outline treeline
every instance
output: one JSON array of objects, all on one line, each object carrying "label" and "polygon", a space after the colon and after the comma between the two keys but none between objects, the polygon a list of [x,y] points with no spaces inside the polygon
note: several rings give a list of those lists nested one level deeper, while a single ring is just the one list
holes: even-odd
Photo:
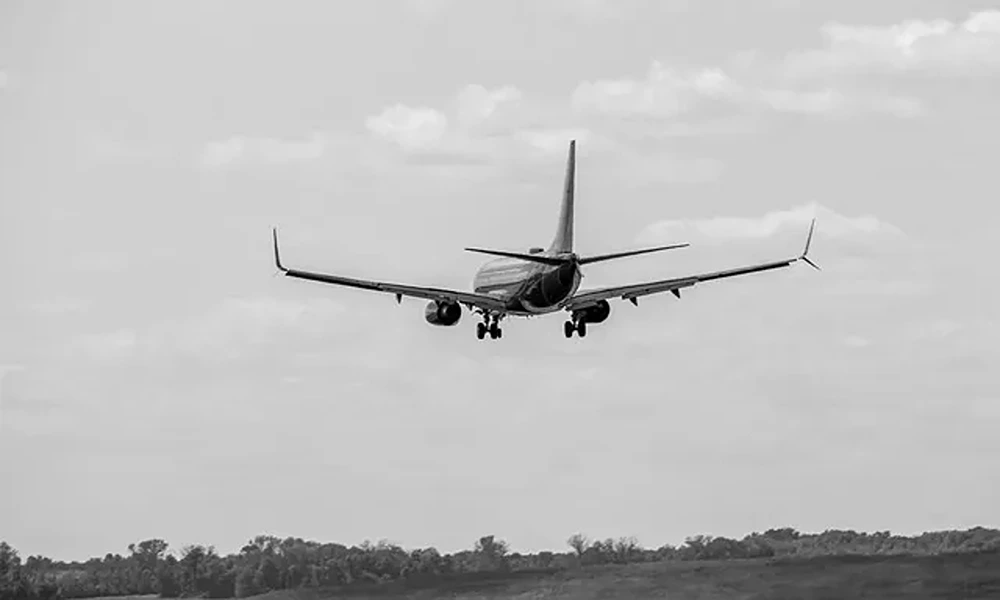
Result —
[{"label": "treeline", "polygon": [[929,532],[913,537],[891,535],[888,531],[875,533],[835,530],[805,535],[791,528],[773,529],[736,540],[723,537],[694,536],[678,547],[667,545],[654,549],[643,548],[634,538],[591,540],[579,533],[567,539],[568,552],[511,553],[507,543],[492,536],[481,537],[472,549],[445,555],[432,548],[407,550],[385,541],[354,546],[258,535],[237,553],[221,556],[210,546],[192,545],[171,553],[165,540],[153,539],[128,546],[128,555],[110,554],[83,562],[62,562],[35,555],[23,561],[15,549],[0,541],[0,600],[51,600],[88,597],[156,594],[162,597],[242,598],[276,590],[310,587],[358,586],[396,582],[404,584],[425,585],[451,578],[481,574],[568,569],[589,565],[661,561],[722,560],[791,556],[868,555],[927,555],[1000,551],[1000,530],[979,527],[964,531]]}]

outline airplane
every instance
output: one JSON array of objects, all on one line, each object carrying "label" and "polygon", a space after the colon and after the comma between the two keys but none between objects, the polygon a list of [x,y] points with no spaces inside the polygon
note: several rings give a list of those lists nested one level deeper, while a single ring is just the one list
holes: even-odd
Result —
[{"label": "airplane", "polygon": [[787,267],[801,260],[816,269],[821,269],[807,256],[815,225],[815,218],[811,222],[803,254],[793,258],[662,280],[585,290],[579,290],[583,275],[581,269],[584,265],[689,246],[683,243],[591,256],[580,256],[574,250],[575,160],[576,140],[570,140],[557,228],[548,248],[532,247],[525,253],[479,248],[464,248],[467,251],[500,257],[488,261],[475,273],[472,292],[368,280],[288,268],[283,265],[279,254],[277,228],[272,228],[274,260],[277,269],[288,277],[393,294],[399,304],[404,296],[429,300],[424,312],[425,321],[433,326],[456,326],[462,317],[462,305],[482,318],[476,329],[477,338],[483,340],[487,335],[494,340],[502,337],[501,320],[510,317],[531,317],[565,311],[570,315],[564,326],[564,336],[571,339],[576,332],[581,339],[587,335],[587,324],[598,324],[607,320],[611,311],[609,300],[619,298],[638,306],[638,298],[668,291],[680,300],[681,290],[704,282]]}]

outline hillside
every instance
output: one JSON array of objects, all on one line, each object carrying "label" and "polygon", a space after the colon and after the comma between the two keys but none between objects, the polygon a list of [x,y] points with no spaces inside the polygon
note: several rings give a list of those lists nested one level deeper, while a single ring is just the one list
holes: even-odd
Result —
[{"label": "hillside", "polygon": [[953,598],[960,599],[1000,599],[1000,553],[985,554],[914,557],[864,557],[860,556],[644,563],[627,565],[605,565],[545,573],[513,573],[507,576],[491,575],[476,580],[468,577],[421,587],[391,583],[364,589],[332,588],[273,592],[255,597],[260,600],[325,600],[335,598],[428,600],[442,598],[461,600],[621,599],[669,598],[673,600],[703,599],[790,600],[876,598],[880,600]]}]

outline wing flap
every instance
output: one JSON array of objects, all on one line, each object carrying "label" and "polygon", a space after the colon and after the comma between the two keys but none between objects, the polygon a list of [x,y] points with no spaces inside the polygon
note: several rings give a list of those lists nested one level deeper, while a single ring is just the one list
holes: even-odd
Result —
[{"label": "wing flap", "polygon": [[398,298],[405,296],[438,301],[449,301],[493,311],[502,312],[506,307],[502,299],[482,294],[441,288],[417,286],[379,281],[360,279],[331,274],[286,268],[281,262],[278,246],[276,230],[273,230],[274,256],[276,267],[288,277],[354,288],[393,294]]},{"label": "wing flap", "polygon": [[811,224],[804,251],[800,256],[794,258],[750,265],[683,277],[582,291],[572,298],[566,307],[569,311],[584,308],[606,299],[619,298],[636,303],[636,299],[643,296],[670,291],[679,298],[681,289],[704,282],[761,272],[787,267],[801,260],[815,268],[820,269],[807,255],[811,241],[815,224],[815,219]]},{"label": "wing flap", "polygon": [[493,310],[500,310],[504,309],[504,303],[498,298],[485,295],[442,288],[415,286],[388,282],[365,280],[327,274],[292,269],[288,269],[283,273],[289,277],[367,290],[438,301],[451,301]]}]

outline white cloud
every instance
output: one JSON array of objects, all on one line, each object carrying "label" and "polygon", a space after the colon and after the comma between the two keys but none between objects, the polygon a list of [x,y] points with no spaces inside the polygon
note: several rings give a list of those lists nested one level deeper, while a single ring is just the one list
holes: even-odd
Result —
[{"label": "white cloud", "polygon": [[537,9],[554,8],[562,12],[574,15],[586,21],[600,21],[622,17],[628,12],[628,8],[623,6],[624,0],[613,2],[609,0],[550,0],[530,3]]},{"label": "white cloud", "polygon": [[506,153],[505,158],[516,160],[526,158],[564,161],[570,140],[578,141],[578,161],[582,151],[584,157],[590,155],[601,162],[603,172],[631,185],[671,182],[699,183],[716,180],[724,169],[721,162],[712,158],[680,157],[659,151],[651,152],[638,150],[627,142],[580,127],[546,129],[530,129],[518,131],[503,148]]},{"label": "white cloud", "polygon": [[158,154],[153,148],[136,142],[128,141],[104,131],[96,131],[85,137],[83,142],[88,145],[84,149],[90,157],[101,163],[118,163],[144,161],[156,158]]},{"label": "white cloud", "polygon": [[307,140],[286,140],[282,139],[236,136],[224,141],[211,142],[204,149],[201,156],[202,165],[208,167],[221,167],[238,163],[265,164],[277,164],[317,159],[323,156],[328,145],[324,136],[314,132]]},{"label": "white cloud", "polygon": [[517,132],[514,137],[531,147],[545,153],[554,154],[565,154],[570,140],[577,140],[578,144],[590,146],[595,142],[599,147],[606,146],[607,140],[596,136],[589,130],[581,128],[568,128],[566,129],[530,129]]},{"label": "white cloud", "polygon": [[498,108],[504,104],[517,103],[522,97],[521,91],[510,85],[500,87],[494,90],[490,90],[479,84],[471,84],[464,87],[458,94],[458,124],[464,127],[474,127],[493,117]]},{"label": "white cloud", "polygon": [[522,99],[522,92],[509,84],[491,90],[479,84],[468,84],[459,91],[456,98],[456,113],[454,121],[441,111],[430,107],[412,107],[401,104],[388,107],[378,114],[366,119],[366,128],[375,136],[391,142],[408,152],[436,151],[463,153],[483,152],[487,140],[476,138],[484,126],[497,123],[504,107],[515,105]]},{"label": "white cloud", "polygon": [[821,92],[797,92],[789,90],[765,90],[760,93],[762,101],[776,110],[789,112],[812,113],[822,113],[831,112],[840,108],[844,105],[845,99],[843,95],[833,90],[829,89]]},{"label": "white cloud", "polygon": [[328,299],[313,299],[302,301],[283,300],[269,297],[255,298],[227,298],[205,313],[154,325],[140,330],[124,329],[112,332],[85,335],[76,339],[67,349],[70,356],[82,357],[97,361],[112,362],[134,359],[158,360],[180,357],[192,358],[213,362],[236,359],[247,354],[249,350],[271,345],[290,336],[327,336],[332,329],[343,323],[344,307]]},{"label": "white cloud", "polygon": [[917,297],[927,295],[931,289],[931,285],[923,281],[918,280],[892,279],[880,275],[876,278],[856,278],[842,285],[834,286],[826,290],[826,294],[830,297],[848,297],[865,296],[869,297],[886,296],[898,297],[903,296]]},{"label": "white cloud", "polygon": [[640,80],[627,79],[588,81],[580,83],[572,94],[573,109],[585,114],[604,114],[616,116],[647,116],[670,117],[690,110],[700,97],[709,98],[724,98],[739,93],[740,88],[720,69],[695,69],[683,70],[664,66],[660,61],[653,61],[644,79]]},{"label": "white cloud", "polygon": [[903,235],[900,229],[873,216],[847,217],[813,203],[792,209],[771,212],[759,217],[719,217],[699,219],[666,220],[655,223],[645,228],[639,236],[644,241],[690,239],[723,240],[768,238],[784,231],[804,232],[812,219],[817,218],[816,235],[835,237],[882,234],[897,236]]},{"label": "white cloud", "polygon": [[454,119],[443,112],[429,107],[413,107],[397,104],[366,120],[367,129],[378,138],[390,142],[409,154],[420,156],[423,164],[429,159],[449,163],[500,157],[514,159],[535,158],[565,153],[568,143],[572,139],[599,145],[606,140],[596,138],[587,128],[573,126],[545,128],[521,126],[517,121],[522,115],[515,111],[523,98],[522,92],[515,87],[507,85],[491,89],[478,84],[468,84],[457,93]]},{"label": "white cloud", "polygon": [[[621,5],[626,4],[626,0],[539,0],[526,3],[522,8],[533,11],[538,17],[575,18],[585,21],[600,21],[627,16],[630,12],[629,8]],[[429,17],[441,15],[463,3],[456,0],[405,0],[405,4],[409,10],[425,17]],[[666,3],[670,0],[660,0],[661,5]]]},{"label": "white cloud", "polygon": [[807,114],[848,115],[863,112],[885,113],[901,118],[915,118],[926,114],[926,109],[919,99],[881,95],[871,95],[857,94],[853,96],[831,89],[816,92],[785,90],[761,90],[760,99],[764,104],[777,111]]},{"label": "white cloud", "polygon": [[83,335],[70,345],[69,350],[74,353],[79,353],[92,360],[103,361],[112,361],[121,360],[132,356],[138,344],[138,338],[136,332],[131,329],[122,329],[112,332]]},{"label": "white cloud", "polygon": [[616,169],[617,175],[626,181],[640,185],[655,182],[672,182],[701,183],[718,180],[725,168],[720,160],[709,158],[681,158],[661,153],[650,154],[637,152],[630,152],[623,149],[619,155],[625,158]]},{"label": "white cloud", "polygon": [[0,383],[10,373],[23,371],[27,368],[23,365],[19,364],[0,364]]},{"label": "white cloud", "polygon": [[873,343],[868,338],[856,335],[848,335],[842,338],[842,343],[847,346],[853,348],[864,348],[869,346]]},{"label": "white cloud", "polygon": [[963,22],[957,23],[942,19],[928,20],[907,20],[887,26],[865,26],[830,23],[821,28],[826,44],[826,48],[797,53],[790,56],[785,65],[788,74],[805,77],[823,76],[833,71],[852,70],[930,71],[960,73],[971,72],[985,68],[1000,68],[1000,10],[989,10],[973,13]]},{"label": "white cloud", "polygon": [[74,269],[87,271],[110,272],[115,272],[124,270],[130,264],[127,256],[123,254],[104,252],[93,252],[89,253],[75,255],[70,262]]},{"label": "white cloud", "polygon": [[[418,162],[423,170],[443,179],[468,175],[468,168],[456,172],[455,163],[491,170],[499,161],[508,165],[565,158],[570,140],[577,140],[583,152],[613,155],[614,173],[634,184],[652,181],[670,181],[701,182],[716,179],[721,169],[719,161],[705,159],[679,160],[675,157],[639,152],[614,136],[602,134],[572,118],[552,127],[537,127],[530,125],[524,114],[510,109],[518,105],[523,97],[522,92],[511,86],[488,89],[475,83],[464,87],[457,96],[457,118],[451,119],[440,111],[427,107],[413,108],[398,104],[367,120],[368,129],[375,135],[396,145]],[[710,94],[721,93],[723,77],[707,73],[694,78],[692,84]]]},{"label": "white cloud", "polygon": [[624,79],[583,82],[573,91],[572,104],[574,109],[583,114],[595,114],[619,117],[646,117],[669,118],[693,111],[706,101],[720,101],[749,108],[763,108],[781,112],[830,115],[844,115],[862,112],[881,112],[904,118],[919,116],[925,112],[917,100],[860,92],[845,92],[832,89],[808,90],[770,88],[740,83],[737,79],[718,68],[680,69],[667,67],[655,60],[643,80]]},{"label": "white cloud", "polygon": [[648,138],[696,137],[720,135],[735,135],[755,133],[759,131],[760,127],[759,120],[756,115],[747,114],[743,115],[733,115],[696,121],[676,121],[659,125],[654,129],[650,129],[647,123],[639,122],[633,124],[619,123],[619,131],[626,131],[631,137]]},{"label": "white cloud", "polygon": [[405,4],[410,10],[425,16],[433,16],[438,14],[444,10],[450,8],[455,4],[455,0],[405,0]]},{"label": "white cloud", "polygon": [[910,327],[908,331],[908,337],[912,340],[938,340],[952,335],[964,329],[963,324],[955,320],[943,318],[917,324]]},{"label": "white cloud", "polygon": [[918,99],[910,97],[894,96],[872,96],[859,101],[859,108],[867,108],[875,112],[885,112],[901,118],[912,118],[926,115],[928,110],[924,103]]},{"label": "white cloud", "polygon": [[579,84],[572,94],[572,106],[579,114],[621,117],[645,117],[668,118],[692,112],[709,102],[724,102],[744,108],[817,115],[844,116],[865,113],[882,113],[905,119],[925,115],[927,111],[921,100],[891,94],[880,88],[868,90],[859,87],[858,82],[839,81],[840,88],[831,87],[828,81],[822,88],[802,87],[803,79],[824,78],[842,71],[869,69],[962,72],[989,67],[1000,68],[1000,10],[976,12],[959,24],[943,20],[924,21],[912,20],[889,26],[851,26],[832,22],[821,29],[827,43],[825,48],[794,53],[781,62],[762,67],[756,63],[754,52],[736,55],[725,70],[717,67],[679,67],[653,61],[644,77],[586,81]]},{"label": "white cloud", "polygon": [[0,69],[0,89],[4,88],[8,85],[9,77],[6,71]]},{"label": "white cloud", "polygon": [[385,109],[380,115],[369,117],[366,121],[367,129],[378,136],[396,143],[405,150],[418,150],[434,147],[442,141],[448,131],[448,118],[442,113],[434,109],[423,107],[413,108],[400,104]]},{"label": "white cloud", "polygon": [[89,303],[84,300],[77,298],[54,298],[38,302],[32,305],[31,309],[48,316],[59,315],[64,315],[83,312],[87,308]]},{"label": "white cloud", "polygon": [[76,157],[95,166],[134,164],[171,161],[174,151],[170,146],[143,136],[85,121],[76,125],[72,141],[73,147]]},{"label": "white cloud", "polygon": [[164,324],[147,331],[142,339],[145,350],[156,353],[179,354],[210,360],[237,358],[253,347],[271,344],[289,335],[328,335],[330,329],[340,323],[344,312],[343,306],[331,300],[319,298],[297,301],[265,297],[251,298],[230,298],[222,301],[209,312],[175,323]]}]

